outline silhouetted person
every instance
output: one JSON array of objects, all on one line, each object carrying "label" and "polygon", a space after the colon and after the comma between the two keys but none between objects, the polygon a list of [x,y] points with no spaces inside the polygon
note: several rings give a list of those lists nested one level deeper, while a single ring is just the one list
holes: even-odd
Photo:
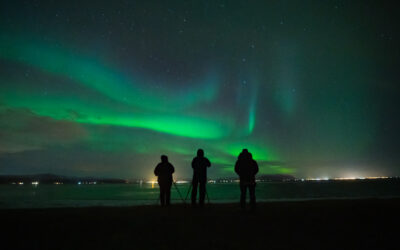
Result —
[{"label": "silhouetted person", "polygon": [[168,206],[170,203],[170,198],[171,188],[173,180],[172,174],[174,173],[174,169],[173,165],[169,162],[168,161],[168,157],[164,155],[161,156],[161,161],[156,167],[154,171],[154,173],[158,178],[158,183],[160,187],[160,198],[161,206]]},{"label": "silhouetted person", "polygon": [[246,204],[246,195],[247,189],[249,189],[250,197],[250,206],[254,209],[256,204],[255,189],[256,184],[255,180],[255,176],[259,170],[258,165],[255,160],[253,160],[251,153],[249,153],[247,149],[243,149],[243,150],[238,157],[238,159],[235,165],[235,172],[239,175],[240,179],[240,188],[241,192],[240,203],[242,208],[245,208]]},{"label": "silhouetted person", "polygon": [[207,168],[211,166],[211,164],[209,160],[205,157],[204,156],[204,152],[202,149],[198,149],[197,154],[197,156],[193,159],[192,164],[193,171],[192,188],[192,196],[191,194],[192,205],[194,206],[196,205],[197,193],[197,188],[199,184],[199,203],[201,207],[202,205],[203,207],[206,193],[207,172]]}]

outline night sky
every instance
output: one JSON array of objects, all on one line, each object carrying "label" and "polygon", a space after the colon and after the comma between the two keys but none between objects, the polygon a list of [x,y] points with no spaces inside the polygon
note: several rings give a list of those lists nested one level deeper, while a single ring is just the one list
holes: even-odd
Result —
[{"label": "night sky", "polygon": [[233,167],[241,148],[248,148],[260,165],[260,174],[289,174],[299,177],[340,177],[400,175],[399,68],[400,64],[399,9],[388,1],[161,1],[30,1],[1,1],[0,6],[0,174],[24,174],[51,173],[63,175],[132,178],[150,178],[161,154],[166,154],[175,168],[177,177],[189,177],[192,172],[190,164],[198,148],[203,148],[212,165],[209,172],[211,177],[234,176]]}]

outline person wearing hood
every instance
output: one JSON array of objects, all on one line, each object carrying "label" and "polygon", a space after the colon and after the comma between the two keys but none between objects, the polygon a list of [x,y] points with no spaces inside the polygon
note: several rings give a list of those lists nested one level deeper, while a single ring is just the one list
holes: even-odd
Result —
[{"label": "person wearing hood", "polygon": [[166,155],[162,155],[161,157],[161,161],[156,167],[154,171],[154,173],[158,178],[158,182],[160,189],[160,200],[161,206],[169,206],[170,204],[170,200],[171,188],[173,180],[172,174],[174,173],[174,168],[172,164],[168,161],[168,157]]},{"label": "person wearing hood", "polygon": [[197,154],[197,156],[193,159],[192,164],[193,171],[192,188],[191,201],[192,199],[192,206],[196,206],[197,193],[197,189],[199,185],[199,204],[200,206],[204,206],[204,202],[206,193],[207,171],[207,170],[211,165],[210,161],[205,157],[204,156],[204,152],[202,149],[198,149]]},{"label": "person wearing hood", "polygon": [[239,175],[240,181],[240,187],[241,193],[240,200],[240,204],[242,208],[246,208],[246,197],[247,189],[249,190],[250,198],[250,204],[253,209],[255,208],[256,204],[255,188],[256,184],[255,177],[259,170],[257,162],[252,158],[252,154],[246,149],[243,149],[239,156],[237,161],[235,165],[235,172]]}]

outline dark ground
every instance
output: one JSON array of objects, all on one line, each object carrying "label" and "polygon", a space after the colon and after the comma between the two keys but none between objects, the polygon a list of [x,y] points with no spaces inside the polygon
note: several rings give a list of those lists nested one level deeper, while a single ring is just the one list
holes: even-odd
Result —
[{"label": "dark ground", "polygon": [[1,226],[1,249],[172,249],[399,249],[400,245],[399,215],[400,209],[400,199],[368,199],[366,200],[335,200],[317,201],[260,203],[255,212],[240,210],[237,204],[219,204],[209,205],[203,209],[174,205],[168,208],[162,208],[154,206],[73,208],[6,210],[0,210]]}]

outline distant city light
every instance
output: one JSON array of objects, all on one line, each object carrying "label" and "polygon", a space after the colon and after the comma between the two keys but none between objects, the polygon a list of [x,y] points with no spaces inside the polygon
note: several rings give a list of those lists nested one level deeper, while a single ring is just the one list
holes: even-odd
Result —
[{"label": "distant city light", "polygon": [[318,181],[335,180],[356,180],[373,179],[385,179],[390,177],[384,176],[375,176],[373,177],[341,177],[329,178],[325,177],[315,178],[311,178],[301,179],[301,181],[305,181],[303,180],[310,181]]},{"label": "distant city light", "polygon": [[153,180],[145,182],[148,184],[151,184],[151,188],[154,188],[155,187],[155,183],[157,183],[157,181]]},{"label": "distant city light", "polygon": [[[85,184],[93,185],[97,184],[97,181],[80,181],[76,184],[80,185]],[[62,184],[64,183],[56,182],[53,184]]]},{"label": "distant city light", "polygon": [[189,181],[181,180],[179,180],[174,183],[181,184],[189,183]]},{"label": "distant city light", "polygon": [[34,181],[33,183],[32,181],[32,185],[39,185],[39,182],[38,181]]}]

